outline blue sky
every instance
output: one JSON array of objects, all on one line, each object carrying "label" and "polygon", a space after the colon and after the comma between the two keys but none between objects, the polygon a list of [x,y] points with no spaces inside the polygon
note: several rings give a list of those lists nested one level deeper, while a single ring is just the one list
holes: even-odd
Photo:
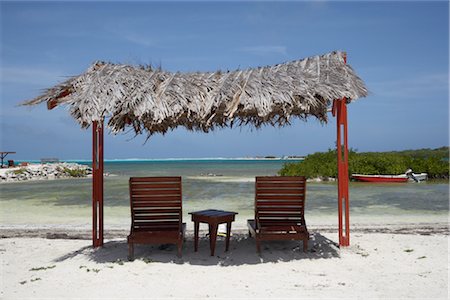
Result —
[{"label": "blue sky", "polygon": [[[448,145],[449,4],[445,1],[404,2],[329,2],[323,1],[301,2],[82,2],[3,2],[1,6],[1,109],[0,114],[1,138],[0,151],[16,151],[13,159],[38,159],[44,157],[58,157],[62,159],[88,159],[91,155],[91,130],[82,130],[63,107],[48,111],[44,105],[32,108],[17,106],[20,102],[35,97],[44,89],[52,86],[70,76],[84,72],[93,61],[102,60],[120,63],[161,65],[163,69],[171,71],[198,71],[229,70],[273,64],[337,50],[348,51],[348,62],[366,83],[372,94],[349,105],[349,146],[360,151],[380,151],[438,147]],[[229,157],[239,157],[261,155],[303,155],[335,147],[335,119],[330,116],[330,123],[324,126],[314,119],[305,122],[294,120],[291,126],[281,128],[265,127],[259,130],[246,127],[218,130],[207,134],[192,132],[180,128],[163,136],[155,135],[145,144],[145,136],[134,138],[132,134],[105,135],[105,158]]]}]

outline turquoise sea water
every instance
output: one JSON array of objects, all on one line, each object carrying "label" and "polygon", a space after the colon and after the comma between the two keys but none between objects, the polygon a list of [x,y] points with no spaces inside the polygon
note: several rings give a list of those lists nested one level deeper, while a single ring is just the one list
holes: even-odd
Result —
[{"label": "turquoise sea water", "polygon": [[[189,221],[188,212],[210,208],[230,210],[239,212],[235,227],[245,227],[245,220],[253,216],[254,176],[276,175],[285,161],[279,160],[209,160],[185,160],[111,161],[105,162],[105,171],[112,175],[105,178],[104,196],[105,212],[105,226],[127,229],[130,221],[129,210],[128,178],[132,176],[183,176],[183,208],[185,221]],[[0,184],[2,226],[60,226],[89,227],[91,223],[91,178],[25,182]],[[449,206],[449,182],[433,183],[374,184],[351,182],[350,189],[351,224],[447,222]],[[306,212],[308,224],[327,225],[335,225],[337,221],[337,183],[308,183]]]}]

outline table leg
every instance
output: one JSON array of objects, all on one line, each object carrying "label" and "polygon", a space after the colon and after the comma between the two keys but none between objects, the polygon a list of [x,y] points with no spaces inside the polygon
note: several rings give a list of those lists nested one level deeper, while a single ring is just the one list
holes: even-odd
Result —
[{"label": "table leg", "polygon": [[227,222],[227,226],[226,239],[226,250],[224,251],[228,251],[229,249],[230,238],[231,232],[231,222]]},{"label": "table leg", "polygon": [[199,222],[194,222],[194,251],[197,252],[198,250],[199,231]]},{"label": "table leg", "polygon": [[210,238],[210,242],[211,256],[214,256],[216,242],[217,234],[218,224],[210,224],[209,227]]}]

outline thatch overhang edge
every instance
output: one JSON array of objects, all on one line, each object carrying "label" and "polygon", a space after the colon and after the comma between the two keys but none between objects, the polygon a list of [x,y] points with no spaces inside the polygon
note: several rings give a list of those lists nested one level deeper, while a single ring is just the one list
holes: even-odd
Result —
[{"label": "thatch overhang edge", "polygon": [[306,120],[310,115],[322,122],[327,122],[327,109],[334,99],[346,98],[352,100],[367,96],[368,92],[363,82],[344,60],[344,53],[337,51],[322,55],[270,66],[223,72],[187,73],[173,73],[148,67],[95,62],[85,73],[71,78],[47,90],[41,95],[22,104],[33,105],[45,102],[52,107],[63,104],[67,105],[72,116],[84,127],[89,127],[93,121],[108,119],[108,127],[115,133],[122,131],[130,124],[137,135],[146,131],[150,135],[156,132],[163,133],[178,126],[183,126],[191,130],[209,131],[215,127],[229,126],[236,122],[246,124],[251,124],[257,127],[266,124],[283,126],[288,123],[293,116]]}]

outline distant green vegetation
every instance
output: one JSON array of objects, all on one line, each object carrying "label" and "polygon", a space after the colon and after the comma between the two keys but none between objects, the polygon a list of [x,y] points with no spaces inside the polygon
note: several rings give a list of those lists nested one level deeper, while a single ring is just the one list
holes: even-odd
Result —
[{"label": "distant green vegetation", "polygon": [[434,156],[437,157],[448,159],[449,157],[449,147],[441,147],[439,148],[434,149],[424,148],[426,149],[408,150],[399,151],[383,152],[386,153],[399,154],[413,157],[418,158],[426,158]]},{"label": "distant green vegetation", "polygon": [[65,167],[62,170],[64,173],[71,177],[86,177],[87,175],[87,170],[83,169],[79,169],[75,168],[76,169],[72,169]]},{"label": "distant green vegetation", "polygon": [[[358,153],[353,150],[349,150],[349,176],[353,173],[366,174],[403,174],[406,170],[410,168],[416,173],[426,172],[430,178],[449,178],[449,147],[443,147],[436,149],[430,149],[410,150],[395,152],[370,152]],[[337,165],[336,150],[328,150],[328,152],[318,152],[307,156],[304,161],[295,163],[286,163],[278,173],[283,176],[290,176],[301,175],[310,178],[315,178],[320,177],[324,178],[331,177],[337,177]]]},{"label": "distant green vegetation", "polygon": [[27,173],[26,172],[26,170],[21,168],[21,169],[14,170],[13,172],[15,175],[19,175]]}]

